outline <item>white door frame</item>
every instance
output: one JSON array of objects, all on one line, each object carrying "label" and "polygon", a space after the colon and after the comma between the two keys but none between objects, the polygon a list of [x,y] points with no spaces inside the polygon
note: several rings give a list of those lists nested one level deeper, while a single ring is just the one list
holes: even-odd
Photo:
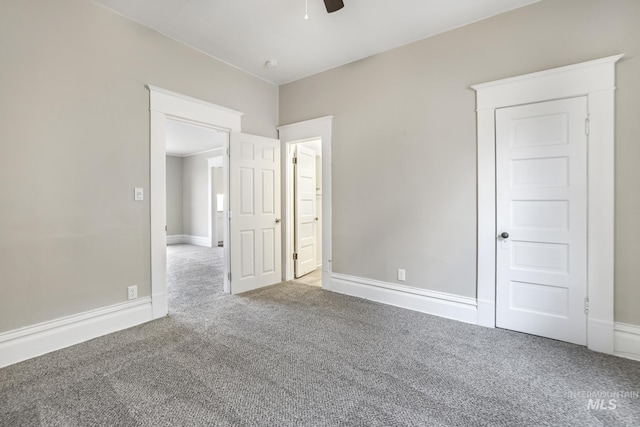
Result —
[{"label": "white door frame", "polygon": [[282,210],[284,218],[283,255],[282,259],[283,267],[283,280],[293,280],[293,261],[292,257],[293,251],[293,200],[292,196],[293,180],[293,173],[288,163],[290,159],[289,154],[294,143],[320,139],[322,143],[322,263],[322,287],[331,291],[332,218],[331,163],[332,115],[277,127],[282,146],[281,153],[283,173],[282,194],[283,206]]},{"label": "white door frame", "polygon": [[[235,131],[240,132],[242,113],[201,100],[153,86],[147,85],[150,92],[150,204],[151,262],[151,284],[152,318],[156,319],[168,315],[168,305],[166,275],[166,122],[168,118],[196,125],[214,128],[228,132]],[[229,290],[228,275],[228,245],[225,245],[225,292]],[[225,241],[229,240],[225,232]],[[224,190],[228,195],[228,187]],[[229,147],[227,142],[225,149]]]},{"label": "white door frame", "polygon": [[596,60],[506,79],[470,86],[476,91],[477,115],[478,196],[477,273],[478,325],[495,327],[496,270],[496,244],[497,240],[496,217],[495,110],[499,108],[578,96],[587,96],[589,115],[588,157],[588,238],[587,263],[588,267],[587,292],[589,300],[589,310],[587,318],[587,347],[593,350],[613,354],[614,349],[614,123],[615,64],[623,55],[617,55]]}]

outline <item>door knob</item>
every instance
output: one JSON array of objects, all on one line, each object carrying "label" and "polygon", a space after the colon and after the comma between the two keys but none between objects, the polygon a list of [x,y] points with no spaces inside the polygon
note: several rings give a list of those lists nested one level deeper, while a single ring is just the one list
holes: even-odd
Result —
[{"label": "door knob", "polygon": [[281,219],[280,218],[276,218],[275,220],[276,224],[281,222]]},{"label": "door knob", "polygon": [[507,232],[502,232],[500,236],[505,239],[509,238],[509,233]]}]

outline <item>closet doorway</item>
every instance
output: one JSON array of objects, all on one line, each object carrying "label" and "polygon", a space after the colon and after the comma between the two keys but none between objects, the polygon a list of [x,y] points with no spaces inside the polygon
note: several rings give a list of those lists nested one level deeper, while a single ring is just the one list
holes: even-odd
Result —
[{"label": "closet doorway", "polygon": [[291,259],[293,261],[291,265],[293,280],[316,286],[322,286],[322,140],[318,138],[312,140],[298,141],[288,144],[287,161],[288,168],[287,175],[292,178],[287,184],[286,192],[289,203],[290,214],[287,226],[289,243],[288,247],[292,248]]},{"label": "closet doorway", "polygon": [[283,213],[284,215],[282,263],[283,267],[283,280],[294,280],[301,281],[307,279],[314,280],[309,274],[295,280],[294,253],[294,175],[293,160],[297,145],[308,143],[321,158],[321,163],[316,164],[316,175],[317,189],[316,196],[321,196],[320,201],[316,200],[316,212],[318,219],[315,229],[317,233],[316,242],[316,251],[322,255],[316,265],[320,265],[313,274],[317,275],[317,284],[321,281],[323,289],[331,290],[332,255],[332,241],[331,237],[332,223],[331,171],[332,115],[289,124],[278,127],[279,134],[282,146],[282,173],[283,177],[282,188]]}]

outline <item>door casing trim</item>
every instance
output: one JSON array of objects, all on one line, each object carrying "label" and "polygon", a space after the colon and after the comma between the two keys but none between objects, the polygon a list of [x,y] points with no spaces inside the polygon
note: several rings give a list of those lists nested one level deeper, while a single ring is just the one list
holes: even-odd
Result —
[{"label": "door casing trim", "polygon": [[476,92],[477,132],[477,183],[478,187],[477,212],[477,280],[478,325],[495,328],[496,292],[496,172],[495,109],[577,96],[587,96],[590,117],[588,143],[588,157],[587,294],[589,298],[589,312],[587,318],[587,348],[612,355],[614,350],[614,151],[615,63],[625,55],[621,54],[591,61],[471,86]]}]

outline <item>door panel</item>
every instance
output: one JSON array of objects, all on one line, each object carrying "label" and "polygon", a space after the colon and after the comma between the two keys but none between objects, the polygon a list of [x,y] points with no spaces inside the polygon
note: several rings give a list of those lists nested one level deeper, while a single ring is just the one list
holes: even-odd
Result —
[{"label": "door panel", "polygon": [[280,142],[274,139],[238,133],[231,133],[230,142],[230,220],[231,290],[234,294],[281,282],[281,241],[280,218]]},{"label": "door panel", "polygon": [[561,231],[568,230],[569,221],[569,204],[567,201],[549,200],[522,200],[520,201],[511,201],[511,226],[515,228],[527,229],[548,230],[555,233]]},{"label": "door panel", "polygon": [[262,267],[263,268],[262,273],[265,274],[275,272],[276,267],[275,264],[275,259],[276,239],[275,230],[271,228],[272,229],[262,229],[262,244],[263,242],[262,255],[263,258]]},{"label": "door panel", "polygon": [[297,257],[295,264],[295,277],[298,278],[315,270],[317,266],[316,257],[316,202],[316,152],[312,149],[299,145],[296,148],[295,180],[294,185],[295,198],[294,207],[295,225],[294,238]]},{"label": "door panel", "polygon": [[[496,148],[497,218],[498,239],[497,252],[496,326],[584,345],[586,341],[586,315],[584,311],[586,292],[587,160],[585,126],[587,111],[586,98],[582,97],[507,108],[496,110]],[[502,233],[508,233],[508,237],[501,237]]]},{"label": "door panel", "polygon": [[[519,189],[549,187],[561,187],[566,188],[568,184],[568,171],[569,167],[568,162],[568,157],[563,156],[559,157],[542,158],[526,159],[515,159],[511,161],[511,171],[510,175],[511,187],[514,189]],[[542,152],[536,155],[544,155]]]}]

